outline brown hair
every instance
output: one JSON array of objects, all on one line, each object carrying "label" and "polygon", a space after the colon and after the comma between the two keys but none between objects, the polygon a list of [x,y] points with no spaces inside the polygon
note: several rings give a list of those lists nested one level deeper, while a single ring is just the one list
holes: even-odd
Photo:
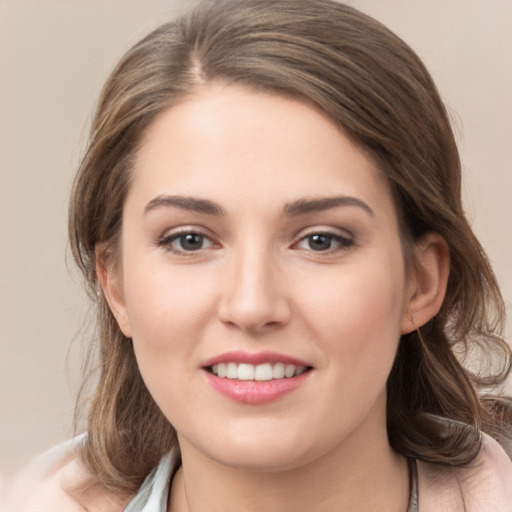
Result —
[{"label": "brown hair", "polygon": [[[458,466],[470,462],[479,451],[481,429],[497,438],[505,447],[510,440],[511,407],[505,398],[485,396],[483,389],[503,383],[510,369],[510,349],[500,336],[504,314],[503,302],[487,257],[466,221],[461,200],[461,166],[448,116],[430,75],[414,52],[384,26],[353,8],[328,0],[218,0],[203,2],[181,19],[161,26],[126,53],[105,84],[92,125],[89,148],[79,170],[71,197],[69,231],[73,254],[84,276],[98,313],[99,362],[97,385],[88,405],[88,441],[82,453],[87,468],[106,486],[117,491],[134,492],[164,453],[178,446],[173,428],[156,405],[141,379],[131,343],[121,332],[103,297],[97,294],[96,249],[102,243],[115,252],[118,246],[123,206],[130,183],[130,172],[141,138],[157,115],[211,81],[221,81],[300,98],[325,112],[372,158],[387,176],[394,192],[405,248],[428,231],[438,232],[448,243],[451,265],[447,293],[440,313],[426,325],[402,338],[388,382],[388,431],[391,444],[400,454]],[[462,362],[476,348],[489,366],[486,372],[468,370]]]}]

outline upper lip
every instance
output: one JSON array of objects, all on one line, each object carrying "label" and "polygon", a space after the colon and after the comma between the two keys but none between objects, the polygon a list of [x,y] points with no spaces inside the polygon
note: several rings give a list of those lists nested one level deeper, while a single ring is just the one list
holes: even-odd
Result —
[{"label": "upper lip", "polygon": [[256,353],[250,353],[242,351],[233,351],[224,353],[209,359],[202,364],[202,367],[210,367],[222,363],[243,363],[257,365],[267,363],[280,363],[289,364],[300,367],[312,366],[308,364],[308,363],[296,358],[275,352],[268,351]]}]

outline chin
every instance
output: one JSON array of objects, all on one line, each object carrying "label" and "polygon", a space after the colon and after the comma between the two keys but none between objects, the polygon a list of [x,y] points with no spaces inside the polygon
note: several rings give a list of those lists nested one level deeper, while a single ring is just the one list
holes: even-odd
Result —
[{"label": "chin", "polygon": [[227,436],[220,433],[210,432],[207,445],[202,443],[194,445],[203,455],[221,465],[241,471],[256,472],[279,472],[297,469],[304,466],[321,457],[331,449],[334,441],[321,437],[312,437],[307,435],[307,429],[302,428],[292,429],[283,426],[263,429],[261,425],[259,429],[241,429],[236,433],[232,431]]},{"label": "chin", "polygon": [[315,457],[310,457],[295,448],[285,447],[280,447],[276,448],[275,445],[263,447],[260,445],[251,447],[245,446],[241,447],[231,446],[228,453],[216,454],[210,455],[215,459],[217,463],[243,472],[274,473],[297,469],[309,463]]}]

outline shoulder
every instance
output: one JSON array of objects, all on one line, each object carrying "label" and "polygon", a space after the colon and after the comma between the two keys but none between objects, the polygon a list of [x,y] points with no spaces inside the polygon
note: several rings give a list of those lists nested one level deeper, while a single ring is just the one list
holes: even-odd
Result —
[{"label": "shoulder", "polygon": [[457,477],[467,502],[473,506],[470,510],[490,512],[512,512],[512,461],[498,442],[484,433],[482,441],[482,447],[478,457],[469,467],[457,470]]},{"label": "shoulder", "polygon": [[[37,458],[29,464],[15,480],[6,494],[6,512],[99,512],[122,512],[125,502],[120,501],[105,489],[95,485],[87,485],[91,480],[90,476],[80,464],[78,454],[81,446],[86,437],[82,435],[50,450]],[[75,489],[88,487],[85,492],[75,493]]]},{"label": "shoulder", "polygon": [[442,510],[448,512],[512,512],[512,462],[501,446],[494,439],[483,433],[481,450],[475,460],[467,466],[460,468],[449,467],[418,461],[419,504],[421,512],[432,512]]}]

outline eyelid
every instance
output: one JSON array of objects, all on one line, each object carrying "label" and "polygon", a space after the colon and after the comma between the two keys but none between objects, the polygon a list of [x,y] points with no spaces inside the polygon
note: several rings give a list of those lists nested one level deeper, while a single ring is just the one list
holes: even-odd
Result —
[{"label": "eyelid", "polygon": [[301,230],[295,235],[294,239],[297,241],[302,240],[303,238],[317,234],[323,234],[341,238],[349,240],[354,240],[354,234],[347,230],[347,229],[330,226],[320,225],[316,225]]},{"label": "eyelid", "polygon": [[174,227],[166,229],[163,233],[158,239],[162,239],[171,236],[177,236],[190,233],[195,233],[203,235],[212,238],[213,236],[209,230],[199,225],[189,224],[185,225],[181,225]]},{"label": "eyelid", "polygon": [[[166,230],[154,243],[159,247],[161,247],[170,252],[182,256],[190,256],[188,257],[197,256],[207,250],[220,247],[220,243],[217,241],[215,236],[208,230],[203,227],[192,225],[186,225]],[[188,234],[196,234],[202,236],[210,242],[210,246],[193,251],[178,250],[171,245],[172,242]]]},{"label": "eyelid", "polygon": [[353,234],[344,229],[319,225],[310,227],[301,231],[296,235],[295,239],[290,248],[296,249],[300,249],[299,244],[304,241],[309,237],[316,235],[323,235],[331,237],[339,243],[339,246],[332,249],[328,249],[324,251],[315,251],[311,249],[303,249],[309,252],[320,255],[327,255],[342,251],[348,251],[355,243],[355,238]]}]

